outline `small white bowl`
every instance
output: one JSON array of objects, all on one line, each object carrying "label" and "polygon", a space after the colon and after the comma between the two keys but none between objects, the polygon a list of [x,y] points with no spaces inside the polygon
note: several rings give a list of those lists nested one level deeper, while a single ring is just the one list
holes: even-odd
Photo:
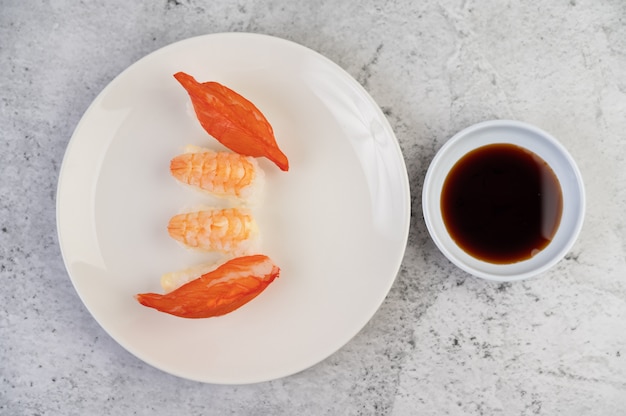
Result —
[{"label": "small white bowl", "polygon": [[[573,159],[562,145],[551,135],[531,125],[517,121],[503,120],[494,120],[476,124],[465,129],[455,135],[443,145],[432,161],[425,178],[422,195],[423,213],[426,225],[431,236],[437,246],[450,261],[463,270],[478,277],[498,281],[515,281],[535,276],[547,270],[561,260],[570,249],[576,240],[582,227],[585,210],[585,195],[582,177]],[[560,183],[563,200],[563,206],[560,224],[552,240],[545,248],[529,259],[509,264],[494,264],[483,261],[471,256],[458,246],[449,234],[443,221],[440,204],[441,195],[444,182],[451,168],[467,153],[477,148],[494,143],[510,143],[527,149],[539,156],[552,168]]]}]

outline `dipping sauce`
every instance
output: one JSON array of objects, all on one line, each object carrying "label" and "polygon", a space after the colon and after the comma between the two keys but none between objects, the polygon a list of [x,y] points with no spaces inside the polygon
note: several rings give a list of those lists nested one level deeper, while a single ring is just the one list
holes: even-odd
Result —
[{"label": "dipping sauce", "polygon": [[444,182],[440,204],[444,223],[450,235],[460,248],[477,259],[496,264],[510,264],[528,259],[546,247],[554,237],[560,223],[563,205],[562,191],[557,177],[547,163],[533,152],[513,144],[497,143],[477,148],[461,158],[452,168]]}]

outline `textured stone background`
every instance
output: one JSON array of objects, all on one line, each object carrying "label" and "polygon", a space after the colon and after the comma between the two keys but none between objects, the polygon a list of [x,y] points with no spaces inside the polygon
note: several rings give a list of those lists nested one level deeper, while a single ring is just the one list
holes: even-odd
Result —
[{"label": "textured stone background", "polygon": [[[88,2],[55,0],[41,1],[0,0],[0,333],[0,415],[87,414],[136,415],[281,414],[370,415],[626,415],[626,171],[626,4],[623,0],[487,1],[460,0],[392,1],[239,1],[164,0]],[[411,183],[413,217],[406,255],[395,284],[378,313],[352,341],[324,362],[291,377],[255,385],[233,386],[205,385],[176,378],[146,365],[120,347],[93,320],[76,295],[62,263],[56,235],[55,214],[56,183],[65,148],[80,117],[101,89],[135,60],[167,44],[193,36],[228,31],[264,33],[289,39],[318,51],[344,68],[368,90],[388,117],[403,150]],[[537,278],[509,285],[476,280],[450,264],[431,242],[421,216],[421,188],[426,170],[437,149],[455,132],[473,123],[494,118],[512,118],[535,124],[560,139],[577,161],[586,182],[588,203],[585,226],[574,248],[558,266]]]}]

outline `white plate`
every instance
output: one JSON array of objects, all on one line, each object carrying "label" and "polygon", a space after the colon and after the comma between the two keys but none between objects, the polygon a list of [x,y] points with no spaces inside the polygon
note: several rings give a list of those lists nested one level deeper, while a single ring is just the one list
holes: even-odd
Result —
[{"label": "white plate", "polygon": [[[232,33],[202,36],[175,43],[146,56],[119,75],[98,96],[82,118],[68,146],[60,174],[57,198],[57,225],[65,266],[80,297],[99,324],[125,349],[151,365],[177,376],[204,382],[230,384],[260,382],[293,374],[321,361],[343,346],[368,322],[384,300],[398,272],[406,246],[410,217],[410,199],[407,173],[398,143],[385,117],[368,93],[340,67],[317,53],[292,42],[263,35]],[[161,274],[185,268],[205,260],[202,255],[184,249],[167,235],[166,226],[171,216],[202,201],[201,196],[179,185],[169,174],[169,160],[190,143],[221,150],[221,145],[202,130],[190,107],[188,95],[171,75],[179,71],[187,72],[200,81],[214,80],[229,86],[255,103],[273,125],[278,144],[290,160],[290,170],[284,173],[265,159],[259,160],[266,174],[263,204],[256,209],[263,249],[281,268],[281,275],[261,295],[243,307],[223,317],[195,320],[177,318],[139,305],[133,296],[139,292],[161,292],[159,281]]]}]

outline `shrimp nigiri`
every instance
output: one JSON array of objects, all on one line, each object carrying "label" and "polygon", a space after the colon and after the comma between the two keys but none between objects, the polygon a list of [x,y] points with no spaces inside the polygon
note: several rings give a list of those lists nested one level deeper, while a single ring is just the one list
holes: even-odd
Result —
[{"label": "shrimp nigiri", "polygon": [[287,157],[279,148],[271,125],[260,110],[251,102],[236,92],[223,85],[216,82],[198,82],[192,76],[183,72],[179,72],[174,75],[189,95],[198,120],[205,131],[234,152],[253,157],[265,157],[276,164],[281,170],[286,171],[290,168]]},{"label": "shrimp nigiri", "polygon": [[258,192],[263,180],[263,172],[254,158],[230,152],[215,152],[205,149],[188,146],[187,152],[173,158],[170,163],[170,171],[172,176],[182,183],[190,185],[196,189],[206,191],[220,197],[235,197],[249,200]]},{"label": "shrimp nigiri", "polygon": [[256,246],[258,235],[258,228],[250,210],[239,208],[228,208],[224,209],[210,209],[180,214],[171,218],[168,225],[168,232],[171,237],[188,247],[195,248],[205,251],[216,251],[236,255],[249,254]]},{"label": "shrimp nigiri", "polygon": [[136,299],[143,305],[173,315],[186,318],[205,318],[223,315],[233,311],[249,302],[261,293],[279,274],[280,270],[266,255],[254,255],[232,259],[212,271],[202,275],[165,295],[153,293],[136,294]]}]

